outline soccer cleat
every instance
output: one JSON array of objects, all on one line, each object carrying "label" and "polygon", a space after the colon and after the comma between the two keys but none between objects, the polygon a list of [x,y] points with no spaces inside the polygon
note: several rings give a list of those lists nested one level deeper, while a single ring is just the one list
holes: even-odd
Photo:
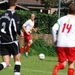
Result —
[{"label": "soccer cleat", "polygon": [[28,53],[25,53],[25,55],[28,59]]}]

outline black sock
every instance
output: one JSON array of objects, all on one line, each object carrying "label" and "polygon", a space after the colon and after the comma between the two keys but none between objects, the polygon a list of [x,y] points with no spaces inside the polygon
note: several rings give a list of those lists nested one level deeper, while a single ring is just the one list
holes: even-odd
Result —
[{"label": "black sock", "polygon": [[15,65],[14,70],[14,72],[19,72],[20,74],[20,65]]},{"label": "black sock", "polygon": [[0,70],[4,69],[3,68],[3,65],[1,63],[0,65]]}]

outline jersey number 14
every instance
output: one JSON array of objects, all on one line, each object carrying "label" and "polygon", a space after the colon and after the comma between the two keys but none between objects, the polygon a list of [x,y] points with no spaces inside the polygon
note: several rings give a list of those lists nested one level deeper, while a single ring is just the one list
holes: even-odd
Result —
[{"label": "jersey number 14", "polygon": [[73,25],[64,23],[63,26],[62,32],[64,32],[66,29],[68,34],[69,33],[72,27],[72,26]]}]

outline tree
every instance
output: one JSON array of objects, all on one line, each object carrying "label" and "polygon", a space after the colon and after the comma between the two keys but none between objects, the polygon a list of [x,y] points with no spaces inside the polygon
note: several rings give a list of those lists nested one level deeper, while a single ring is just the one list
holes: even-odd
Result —
[{"label": "tree", "polygon": [[41,3],[44,4],[45,8],[47,8],[48,9],[52,7],[50,6],[53,6],[57,4],[59,2],[56,0],[41,0]]}]

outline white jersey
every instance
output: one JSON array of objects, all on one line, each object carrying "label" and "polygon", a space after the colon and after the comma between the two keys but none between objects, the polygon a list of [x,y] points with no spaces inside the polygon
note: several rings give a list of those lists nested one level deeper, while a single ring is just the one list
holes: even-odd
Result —
[{"label": "white jersey", "polygon": [[34,26],[34,21],[33,21],[31,19],[27,20],[23,25],[24,27],[25,25],[26,31],[31,31]]},{"label": "white jersey", "polygon": [[65,16],[64,16],[57,20],[59,21],[53,25],[55,26],[52,27],[52,30],[53,40],[55,43],[56,39],[56,34],[58,30],[57,41],[57,46],[60,47],[75,47],[75,16],[71,15],[67,15]]}]

